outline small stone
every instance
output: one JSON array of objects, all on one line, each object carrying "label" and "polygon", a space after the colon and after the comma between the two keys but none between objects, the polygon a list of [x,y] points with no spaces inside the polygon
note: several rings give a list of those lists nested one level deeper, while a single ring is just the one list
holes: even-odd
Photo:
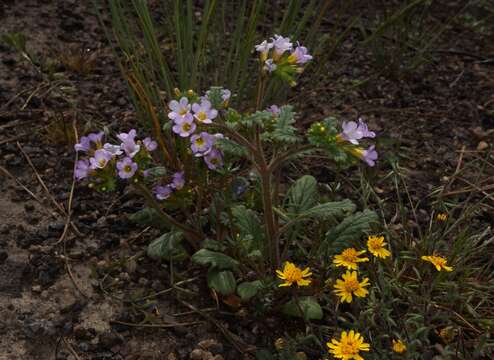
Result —
[{"label": "small stone", "polygon": [[42,291],[42,287],[40,285],[36,285],[32,287],[32,292],[37,293],[41,293]]},{"label": "small stone", "polygon": [[205,350],[211,351],[213,353],[222,353],[223,351],[223,344],[219,343],[217,340],[213,339],[205,339],[207,340],[203,340],[198,343],[198,346]]},{"label": "small stone", "polygon": [[194,349],[190,354],[189,358],[192,360],[202,360],[205,354],[205,351],[200,349]]},{"label": "small stone", "polygon": [[223,356],[218,354],[214,356],[213,359],[214,360],[224,360]]},{"label": "small stone", "polygon": [[481,127],[476,127],[471,130],[474,135],[480,140],[487,138],[490,135]]},{"label": "small stone", "polygon": [[167,360],[178,360],[178,358],[176,354],[174,353],[169,353],[167,356]]},{"label": "small stone", "polygon": [[480,151],[482,151],[488,148],[489,146],[489,144],[488,143],[484,141],[480,141],[477,146],[477,150]]}]

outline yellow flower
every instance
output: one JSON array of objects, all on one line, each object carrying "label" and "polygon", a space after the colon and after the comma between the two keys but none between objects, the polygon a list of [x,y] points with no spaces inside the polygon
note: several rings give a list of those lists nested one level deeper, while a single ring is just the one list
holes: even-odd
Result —
[{"label": "yellow flower", "polygon": [[453,267],[449,266],[446,265],[447,261],[447,259],[443,257],[435,255],[430,255],[432,256],[422,256],[421,259],[425,261],[431,262],[435,267],[437,271],[441,271],[443,269],[449,272],[453,271]]},{"label": "yellow flower", "polygon": [[280,287],[291,286],[294,282],[299,286],[306,286],[310,285],[311,281],[310,279],[304,279],[312,275],[309,268],[304,269],[298,268],[294,263],[286,262],[282,271],[276,269],[277,276],[281,279],[286,281],[278,286]]},{"label": "yellow flower", "polygon": [[370,285],[368,277],[361,282],[359,282],[356,271],[347,271],[346,274],[341,275],[343,280],[339,279],[336,280],[336,284],[334,286],[336,295],[339,296],[341,301],[350,303],[353,300],[352,295],[359,297],[364,297],[368,295],[368,290],[365,289],[365,287]]},{"label": "yellow flower", "polygon": [[443,222],[447,220],[448,216],[446,213],[438,213],[436,217],[437,220]]},{"label": "yellow flower", "polygon": [[406,345],[400,340],[394,340],[393,338],[392,342],[393,344],[392,348],[394,352],[398,353],[402,353],[406,351],[407,349]]},{"label": "yellow flower", "polygon": [[353,248],[346,248],[341,254],[334,256],[333,263],[338,267],[343,266],[349,269],[353,270],[357,270],[358,266],[357,262],[362,262],[369,261],[368,257],[359,258],[359,255],[363,254],[366,252],[365,250],[359,251]]},{"label": "yellow flower", "polygon": [[364,342],[363,337],[357,332],[352,329],[349,333],[342,331],[340,340],[332,339],[327,344],[329,353],[333,354],[334,357],[339,359],[346,360],[364,360],[362,356],[358,355],[360,351],[370,351],[370,344]]},{"label": "yellow flower", "polygon": [[386,243],[383,236],[369,236],[368,238],[367,245],[368,249],[374,256],[385,259],[385,258],[390,256],[392,254],[385,247]]},{"label": "yellow flower", "polygon": [[447,344],[447,343],[451,343],[455,338],[457,334],[457,330],[454,328],[450,326],[444,328],[439,331],[439,335],[443,341]]}]

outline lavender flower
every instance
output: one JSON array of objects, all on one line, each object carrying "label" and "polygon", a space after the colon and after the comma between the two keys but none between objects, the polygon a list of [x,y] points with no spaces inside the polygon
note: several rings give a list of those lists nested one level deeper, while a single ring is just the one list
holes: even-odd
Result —
[{"label": "lavender flower", "polygon": [[201,123],[208,124],[212,123],[212,119],[216,118],[217,114],[218,114],[217,110],[211,108],[211,102],[207,100],[202,100],[200,104],[195,103],[192,105],[192,109],[194,112],[194,117]]},{"label": "lavender flower", "polygon": [[272,116],[276,116],[280,114],[281,110],[277,105],[272,105],[266,109],[270,112],[274,115]]},{"label": "lavender flower", "polygon": [[116,165],[118,172],[119,177],[123,179],[127,179],[133,177],[136,172],[138,167],[137,163],[133,162],[131,158],[127,157],[126,157],[120,161],[118,161]]},{"label": "lavender flower", "polygon": [[140,150],[140,145],[139,145],[133,140],[135,139],[130,137],[123,141],[121,145],[121,149],[125,152],[128,157],[133,158]]},{"label": "lavender flower", "polygon": [[222,98],[225,104],[227,104],[228,103],[230,98],[231,98],[231,91],[228,89],[222,89]]},{"label": "lavender flower", "polygon": [[375,164],[375,162],[378,158],[378,154],[375,150],[375,146],[373,145],[371,145],[368,149],[363,151],[362,158],[369,166],[373,167]]},{"label": "lavender flower", "polygon": [[274,49],[274,58],[277,59],[286,51],[290,51],[292,48],[292,43],[290,42],[290,38],[285,38],[282,36],[278,35],[274,35],[273,39],[272,37]]},{"label": "lavender flower", "polygon": [[271,43],[266,40],[264,40],[264,41],[257,45],[255,45],[255,47],[256,51],[261,53],[265,53],[269,51],[269,49],[273,48],[273,43]]},{"label": "lavender flower", "polygon": [[89,165],[89,161],[85,159],[81,160],[78,160],[75,167],[74,174],[74,175],[77,180],[81,180],[85,178],[89,175],[89,173],[91,170]]},{"label": "lavender flower", "polygon": [[170,184],[165,186],[156,186],[153,190],[153,191],[155,195],[158,200],[164,200],[170,197],[170,196],[173,192],[173,189]]},{"label": "lavender flower", "polygon": [[181,122],[183,120],[188,120],[192,119],[192,114],[190,113],[191,107],[186,97],[182,97],[179,101],[173,100],[169,103],[169,107],[172,111],[168,115],[169,118],[175,121],[175,123]]},{"label": "lavender flower", "polygon": [[298,46],[295,49],[288,58],[288,62],[294,64],[292,63],[300,64],[304,64],[309,61],[313,58],[309,53],[308,55],[308,50],[305,46],[301,46],[297,43]]},{"label": "lavender flower", "polygon": [[207,165],[210,170],[214,170],[219,168],[223,166],[223,157],[221,151],[218,150],[213,148],[209,153],[205,155],[204,159]]},{"label": "lavender flower", "polygon": [[359,119],[359,128],[361,129],[364,138],[368,137],[369,138],[373,138],[377,135],[375,133],[368,130],[368,127],[366,123],[360,118]]},{"label": "lavender flower", "polygon": [[267,58],[269,50],[273,47],[273,43],[268,43],[267,39],[266,41],[265,39],[263,42],[255,46],[256,51],[260,53],[261,61],[265,61]]},{"label": "lavender flower", "polygon": [[112,158],[114,156],[108,151],[104,149],[99,149],[95,151],[94,156],[89,159],[91,169],[103,169]]},{"label": "lavender flower", "polygon": [[124,142],[128,140],[130,140],[134,141],[134,140],[136,136],[136,131],[135,129],[131,129],[128,133],[120,133],[117,137],[120,141]]},{"label": "lavender flower", "polygon": [[274,72],[276,70],[277,66],[273,61],[273,59],[269,59],[265,61],[264,66],[264,70],[270,73]]},{"label": "lavender flower", "polygon": [[109,143],[105,143],[103,147],[103,149],[107,151],[113,155],[113,156],[117,156],[122,154],[121,146],[117,145],[114,145]]},{"label": "lavender flower", "polygon": [[80,151],[84,152],[88,152],[90,148],[91,144],[89,137],[83,136],[80,138],[80,142],[74,145],[74,147],[75,151],[79,152]]},{"label": "lavender flower", "polygon": [[378,158],[378,154],[375,150],[375,146],[371,145],[367,150],[364,149],[359,147],[352,149],[350,152],[355,156],[366,162],[371,167],[375,165],[375,162]]},{"label": "lavender flower", "polygon": [[210,151],[213,145],[215,139],[213,136],[206,132],[202,132],[199,134],[193,135],[191,138],[191,148],[195,156],[199,157],[204,155]]},{"label": "lavender flower", "polygon": [[97,143],[101,143],[101,141],[104,135],[104,132],[100,132],[98,133],[92,133],[88,135],[89,140],[94,143],[97,144]]},{"label": "lavender flower", "polygon": [[175,124],[172,129],[174,133],[175,133],[182,137],[187,137],[189,136],[195,131],[196,127],[195,123],[194,123],[191,115],[190,119],[185,119],[180,122]]},{"label": "lavender flower", "polygon": [[156,150],[157,146],[157,142],[148,137],[144,139],[143,138],[143,143],[147,151],[151,152],[155,150]]},{"label": "lavender flower", "polygon": [[172,181],[173,182],[169,185],[173,188],[177,190],[181,190],[184,187],[185,183],[184,173],[182,170],[181,172],[177,172],[173,174]]},{"label": "lavender flower", "polygon": [[367,125],[359,118],[359,124],[353,121],[347,122],[343,122],[342,127],[343,131],[340,135],[340,137],[349,142],[353,144],[358,144],[360,139],[367,137],[371,138],[375,137],[375,133],[369,131]]}]

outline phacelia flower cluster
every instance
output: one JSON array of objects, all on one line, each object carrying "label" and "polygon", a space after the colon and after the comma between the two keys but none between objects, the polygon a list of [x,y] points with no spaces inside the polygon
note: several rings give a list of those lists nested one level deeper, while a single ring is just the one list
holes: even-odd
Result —
[{"label": "phacelia flower cluster", "polygon": [[303,72],[305,64],[314,58],[309,53],[307,48],[297,43],[295,47],[290,38],[279,35],[275,35],[270,40],[266,40],[255,46],[256,51],[260,54],[260,60],[264,72],[275,75],[282,79],[287,81],[291,86],[295,86],[296,84],[294,77],[297,74]]},{"label": "phacelia flower cluster", "polygon": [[214,170],[221,168],[224,164],[222,152],[215,146],[217,141],[224,137],[221,133],[212,134],[207,131],[207,126],[213,123],[218,115],[218,110],[213,107],[212,103],[218,104],[223,107],[227,106],[232,93],[229,90],[220,88],[212,88],[203,96],[199,98],[192,91],[190,98],[184,96],[177,100],[172,100],[169,104],[170,111],[168,116],[174,123],[172,131],[183,139],[188,138],[190,142],[190,150],[195,157],[202,158],[209,169]]},{"label": "phacelia flower cluster", "polygon": [[329,118],[321,122],[317,122],[313,124],[309,130],[309,139],[313,144],[326,147],[335,152],[342,152],[362,160],[370,166],[374,166],[379,155],[375,149],[375,145],[371,145],[366,149],[360,145],[360,141],[367,138],[375,138],[376,134],[368,129],[367,125],[362,119],[358,119],[358,122],[352,121],[342,123],[341,127],[341,131],[335,127],[333,118]]},{"label": "phacelia flower cluster", "polygon": [[108,190],[114,186],[114,180],[117,176],[121,179],[133,179],[137,181],[139,177],[145,177],[145,170],[151,158],[150,153],[157,148],[157,143],[149,137],[142,140],[136,140],[137,130],[133,129],[126,133],[121,133],[116,137],[120,140],[120,144],[113,144],[103,141],[104,136],[103,132],[94,133],[81,137],[79,143],[75,144],[74,149],[78,152],[86,155],[84,158],[77,161],[75,166],[74,175],[77,180],[82,180],[86,178],[91,177],[99,184],[102,190]]}]

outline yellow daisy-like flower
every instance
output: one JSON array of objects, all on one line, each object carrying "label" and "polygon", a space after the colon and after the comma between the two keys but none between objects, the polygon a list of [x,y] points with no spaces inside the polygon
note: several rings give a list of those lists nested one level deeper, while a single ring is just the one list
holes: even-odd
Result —
[{"label": "yellow daisy-like flower", "polygon": [[359,261],[360,262],[370,261],[367,257],[360,258],[359,256],[365,253],[365,250],[359,251],[353,248],[347,248],[340,254],[334,256],[333,263],[338,267],[342,266],[348,269],[353,270],[357,270]]},{"label": "yellow daisy-like flower", "polygon": [[360,333],[350,330],[349,332],[343,331],[339,340],[333,338],[330,342],[327,343],[329,353],[330,353],[336,358],[344,360],[364,360],[362,356],[359,355],[360,351],[370,351],[370,344],[364,342],[364,338],[362,337]]},{"label": "yellow daisy-like flower", "polygon": [[453,271],[453,267],[449,266],[446,265],[447,261],[447,259],[443,257],[435,255],[430,255],[432,256],[422,256],[421,259],[432,263],[438,271],[444,270],[449,272]]},{"label": "yellow daisy-like flower", "polygon": [[393,338],[392,343],[393,344],[392,347],[393,351],[397,353],[402,353],[406,351],[407,349],[406,345],[400,340],[394,340]]},{"label": "yellow daisy-like flower", "polygon": [[437,220],[443,222],[447,220],[448,216],[446,213],[438,213],[436,217]]},{"label": "yellow daisy-like flower", "polygon": [[385,248],[386,243],[383,236],[370,236],[368,237],[367,246],[369,251],[376,257],[382,258],[385,259],[385,258],[390,256],[391,252]]},{"label": "yellow daisy-like flower", "polygon": [[342,279],[337,279],[334,286],[335,290],[334,291],[337,296],[339,296],[341,301],[350,303],[353,299],[353,295],[360,297],[364,297],[368,295],[368,290],[365,289],[365,287],[370,285],[368,277],[362,280],[364,281],[359,282],[356,271],[348,271],[342,275]]},{"label": "yellow daisy-like flower", "polygon": [[276,269],[277,276],[281,279],[285,281],[285,282],[279,285],[279,287],[290,286],[295,283],[299,286],[306,286],[310,285],[311,281],[310,279],[304,279],[311,276],[310,268],[306,268],[303,270],[299,268],[294,264],[289,262],[286,262],[282,271]]}]

